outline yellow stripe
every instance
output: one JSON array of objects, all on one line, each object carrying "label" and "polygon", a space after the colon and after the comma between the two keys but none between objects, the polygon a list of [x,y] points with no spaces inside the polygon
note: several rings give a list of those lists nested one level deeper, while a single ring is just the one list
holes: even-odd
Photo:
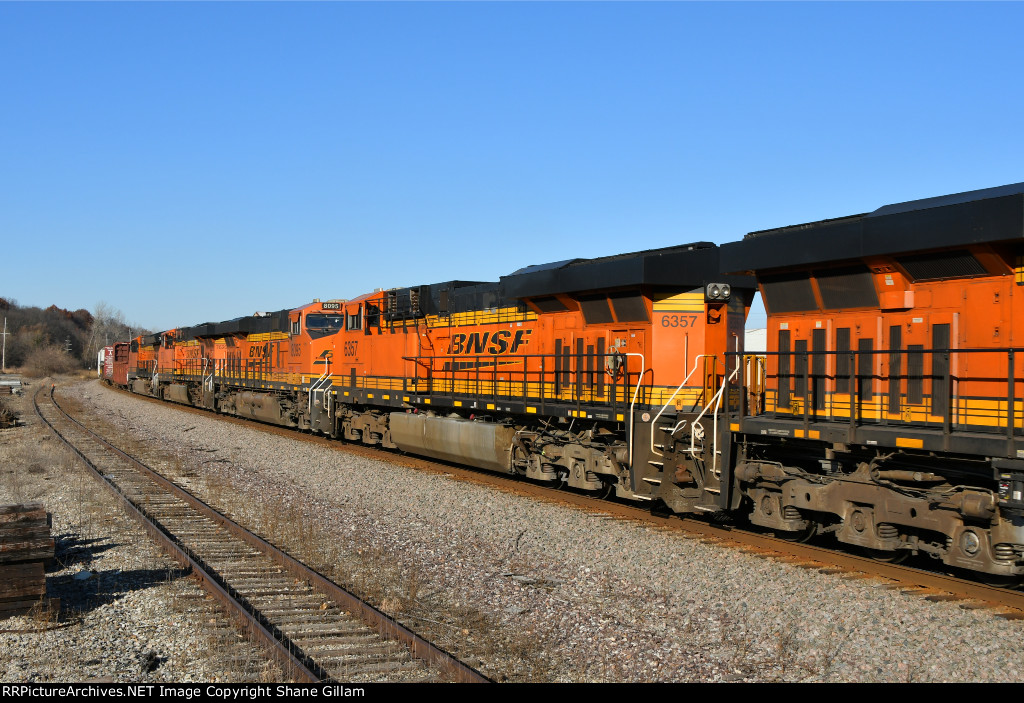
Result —
[{"label": "yellow stripe", "polygon": [[703,312],[704,308],[704,297],[703,292],[689,293],[683,293],[654,302],[653,307],[654,312]]},{"label": "yellow stripe", "polygon": [[916,439],[897,437],[896,442],[896,447],[915,448],[923,448],[923,439]]}]

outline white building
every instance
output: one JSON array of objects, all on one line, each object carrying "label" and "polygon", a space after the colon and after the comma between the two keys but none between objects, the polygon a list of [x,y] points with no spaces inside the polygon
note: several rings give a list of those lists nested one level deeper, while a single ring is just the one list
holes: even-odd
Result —
[{"label": "white building", "polygon": [[759,329],[747,329],[745,332],[744,349],[746,353],[758,353],[765,352],[767,348],[767,328],[761,328]]}]

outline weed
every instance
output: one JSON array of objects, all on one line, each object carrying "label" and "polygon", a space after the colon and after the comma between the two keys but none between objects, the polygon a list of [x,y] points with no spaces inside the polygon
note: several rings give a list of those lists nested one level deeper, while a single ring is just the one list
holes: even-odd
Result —
[{"label": "weed", "polygon": [[32,608],[29,614],[33,621],[46,629],[58,623],[61,616],[60,601],[43,596]]}]

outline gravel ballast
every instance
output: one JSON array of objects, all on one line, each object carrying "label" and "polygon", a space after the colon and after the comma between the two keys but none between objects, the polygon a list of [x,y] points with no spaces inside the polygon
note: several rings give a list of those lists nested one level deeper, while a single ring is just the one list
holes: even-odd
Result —
[{"label": "gravel ballast", "polygon": [[287,523],[301,532],[300,544],[335,567],[334,578],[497,680],[530,681],[1018,681],[1024,674],[1024,625],[954,603],[933,603],[862,581],[820,574],[651,528],[338,451],[146,402],[90,382],[62,390],[117,426],[166,449],[174,458],[175,470],[211,501],[232,509],[240,520],[269,528]]}]

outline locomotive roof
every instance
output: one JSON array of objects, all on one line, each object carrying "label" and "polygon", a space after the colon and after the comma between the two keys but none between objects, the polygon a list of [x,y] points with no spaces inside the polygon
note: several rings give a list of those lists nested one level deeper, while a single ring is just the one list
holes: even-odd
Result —
[{"label": "locomotive roof", "polygon": [[1024,238],[1024,182],[991,188],[888,205],[868,213],[749,233],[741,242],[722,245],[721,251],[722,270],[732,272],[759,271],[855,259],[864,257],[1016,239]]},{"label": "locomotive roof", "polygon": [[582,260],[576,258],[543,264],[532,265],[521,268],[508,275],[512,276],[549,270],[559,269]]},{"label": "locomotive roof", "polygon": [[719,275],[719,249],[711,242],[698,242],[689,244],[591,259],[573,259],[541,265],[528,266],[500,279],[505,297],[520,299],[557,294],[640,286],[671,286],[690,285],[698,287],[711,280],[726,282],[736,286],[751,286],[752,282],[744,278]]},{"label": "locomotive roof", "polygon": [[220,322],[208,322],[189,327],[179,328],[180,334],[178,338],[184,340],[210,336],[224,336],[239,333],[256,333],[278,331],[288,331],[288,314],[290,309],[281,310],[256,316],[240,317]]}]

